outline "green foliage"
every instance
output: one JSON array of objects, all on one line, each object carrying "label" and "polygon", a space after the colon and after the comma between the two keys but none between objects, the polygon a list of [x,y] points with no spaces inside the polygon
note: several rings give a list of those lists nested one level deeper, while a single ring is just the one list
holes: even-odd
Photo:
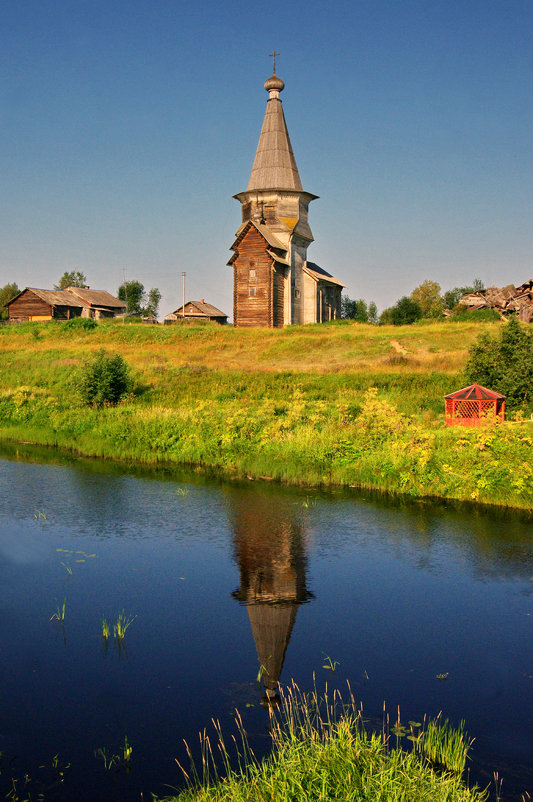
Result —
[{"label": "green foliage", "polygon": [[136,280],[131,280],[123,283],[118,289],[117,294],[119,299],[127,304],[127,313],[131,315],[140,316],[150,315],[157,316],[158,308],[161,297],[160,291],[156,288],[152,288],[147,294],[143,284]]},{"label": "green foliage", "polygon": [[63,331],[86,331],[84,332],[92,331],[98,327],[97,322],[92,318],[75,317],[63,323],[62,324]]},{"label": "green foliage", "polygon": [[364,299],[352,300],[347,294],[343,294],[341,300],[341,318],[355,320],[362,323],[377,323],[377,308],[375,302],[371,301],[369,305]]},{"label": "green foliage", "polygon": [[392,307],[383,311],[380,320],[380,324],[407,325],[413,323],[422,317],[422,310],[419,304],[408,297],[404,296]]},{"label": "green foliage", "polygon": [[87,280],[85,276],[81,271],[75,270],[69,272],[67,271],[62,275],[57,285],[53,285],[55,290],[66,290],[69,286],[76,287],[85,287],[87,283]]},{"label": "green foliage", "polygon": [[109,355],[102,348],[94,358],[86,363],[81,371],[80,386],[81,399],[87,404],[100,407],[105,404],[115,404],[131,390],[131,381],[127,365],[120,354]]},{"label": "green foliage", "polygon": [[438,317],[442,314],[443,308],[443,300],[440,294],[441,287],[437,282],[430,280],[426,280],[411,292],[410,299],[419,305],[422,312],[422,316],[432,318]]},{"label": "green foliage", "polygon": [[482,322],[497,321],[501,320],[500,314],[496,310],[491,308],[479,309],[469,309],[464,306],[458,306],[449,318],[450,322]]},{"label": "green foliage", "polygon": [[145,307],[144,311],[145,315],[157,317],[159,305],[161,299],[161,295],[160,291],[156,288],[152,288],[148,294],[148,301]]},{"label": "green foliage", "polygon": [[142,283],[136,280],[131,280],[123,283],[118,289],[118,298],[127,304],[127,314],[140,315],[142,306],[146,297],[144,286]]},{"label": "green foliage", "polygon": [[16,297],[20,291],[16,283],[12,282],[5,285],[0,289],[0,320],[6,320],[8,317],[8,312],[6,305],[11,300]]},{"label": "green foliage", "polygon": [[[166,802],[316,802],[405,802],[410,799],[419,802],[485,802],[487,793],[466,784],[461,775],[471,745],[465,741],[462,729],[455,731],[447,723],[434,725],[428,741],[435,759],[430,761],[421,747],[426,731],[416,722],[410,723],[411,732],[420,731],[406,738],[406,749],[398,743],[407,729],[398,722],[392,732],[397,735],[395,747],[384,731],[366,732],[361,710],[353,700],[346,705],[337,690],[332,700],[327,691],[321,699],[316,693],[302,694],[294,683],[285,691],[281,691],[281,705],[279,711],[270,708],[269,732],[272,739],[272,752],[259,763],[250,748],[240,715],[236,716],[237,736],[230,739],[239,746],[236,760],[232,760],[220,724],[215,722],[215,745],[210,744],[213,737],[204,732],[200,737],[201,751],[201,771],[197,769],[188,744],[187,751],[191,765],[190,770],[182,769],[188,788]],[[222,775],[215,755],[222,760]]]},{"label": "green foliage", "polygon": [[531,405],[533,401],[533,334],[522,324],[512,317],[502,328],[498,339],[487,334],[481,335],[470,349],[470,355],[465,368],[465,379],[467,383],[476,382],[505,395],[509,405],[516,408],[521,405]]}]

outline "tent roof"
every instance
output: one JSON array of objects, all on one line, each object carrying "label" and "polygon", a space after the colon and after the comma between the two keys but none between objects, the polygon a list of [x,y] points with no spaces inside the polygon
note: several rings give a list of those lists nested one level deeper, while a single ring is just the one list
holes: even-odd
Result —
[{"label": "tent roof", "polygon": [[449,394],[444,397],[447,399],[459,399],[482,400],[501,400],[505,399],[505,396],[482,386],[476,383]]}]

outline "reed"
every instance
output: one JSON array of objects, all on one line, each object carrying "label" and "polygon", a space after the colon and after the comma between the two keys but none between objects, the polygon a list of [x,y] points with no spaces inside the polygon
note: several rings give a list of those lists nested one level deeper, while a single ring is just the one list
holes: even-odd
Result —
[{"label": "reed", "polygon": [[[235,757],[231,755],[219,722],[213,721],[214,741],[205,730],[200,737],[201,748],[200,767],[192,758],[192,750],[186,745],[191,766],[189,771],[180,765],[187,787],[175,796],[165,798],[168,802],[294,802],[346,800],[352,802],[404,802],[412,800],[421,802],[484,802],[489,793],[467,785],[459,768],[466,761],[470,744],[465,738],[462,727],[455,732],[446,722],[428,724],[429,738],[435,759],[430,760],[420,748],[406,749],[391,746],[388,736],[366,731],[361,707],[357,706],[350,691],[347,704],[336,690],[331,698],[327,689],[321,699],[316,692],[304,695],[294,683],[281,696],[280,710],[270,710],[270,732],[273,751],[260,762],[250,748],[241,717],[236,715],[237,735],[231,737]],[[455,768],[441,770],[449,764]]]},{"label": "reed", "polygon": [[56,620],[60,623],[64,623],[65,619],[66,605],[66,599],[65,597],[61,606],[58,602],[55,612],[52,615],[49,620]]},{"label": "reed", "polygon": [[119,612],[116,623],[114,625],[114,637],[116,637],[118,641],[123,641],[125,637],[127,631],[131,624],[137,616],[128,617],[125,613],[123,608],[123,610]]}]

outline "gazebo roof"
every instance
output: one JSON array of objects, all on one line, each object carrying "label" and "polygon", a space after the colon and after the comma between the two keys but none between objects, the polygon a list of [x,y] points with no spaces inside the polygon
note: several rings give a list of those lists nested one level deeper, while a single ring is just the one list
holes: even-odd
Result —
[{"label": "gazebo roof", "polygon": [[481,400],[501,400],[505,399],[505,396],[482,386],[476,383],[449,394],[444,397],[447,399],[458,399]]}]

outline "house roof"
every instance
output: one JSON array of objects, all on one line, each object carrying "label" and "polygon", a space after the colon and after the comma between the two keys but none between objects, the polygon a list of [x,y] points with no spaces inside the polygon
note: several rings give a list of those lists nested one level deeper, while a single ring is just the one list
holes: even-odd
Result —
[{"label": "house roof", "polygon": [[36,295],[51,306],[66,306],[78,308],[82,308],[85,306],[90,306],[94,308],[104,307],[121,308],[126,308],[126,304],[112,296],[111,294],[105,291],[91,290],[87,290],[83,288],[69,288],[66,290],[47,290],[31,287],[27,287],[14,298],[5,306],[7,306],[21,296],[25,292],[30,291]]},{"label": "house roof", "polygon": [[96,307],[126,308],[127,304],[115,297],[106,291],[100,290],[93,290],[85,288],[70,287],[66,290],[82,300],[84,304]]},{"label": "house roof", "polygon": [[318,265],[314,263],[310,262],[306,262],[303,268],[310,275],[317,280],[320,280],[337,285],[341,287],[345,287],[345,285],[326,271]]},{"label": "house roof", "polygon": [[[268,226],[249,219],[241,225],[237,232],[237,236],[235,241],[231,247],[232,250],[236,250],[250,227],[254,227],[261,235],[271,247],[282,252],[284,258],[274,257],[279,261],[285,262],[287,250],[280,240],[274,235]],[[231,266],[237,257],[236,251],[230,258],[227,264]]]},{"label": "house roof", "polygon": [[[185,308],[192,305],[198,310],[197,314],[213,317],[227,317],[227,314],[210,304],[203,301],[189,301],[185,303]],[[181,315],[183,307],[181,306],[171,314]],[[186,311],[186,315],[191,313]]]},{"label": "house roof", "polygon": [[282,189],[303,191],[285,120],[281,101],[278,94],[284,87],[283,81],[274,75],[265,84],[265,88],[269,93],[263,124],[248,184],[247,191],[270,189]]},{"label": "house roof", "polygon": [[449,394],[444,397],[447,399],[460,399],[483,400],[501,400],[505,399],[505,396],[484,387],[476,383]]},{"label": "house roof", "polygon": [[82,308],[84,304],[77,298],[67,291],[53,290],[45,290],[31,287],[27,287],[5,305],[8,306],[29,290],[51,306],[69,306],[78,308]]}]

